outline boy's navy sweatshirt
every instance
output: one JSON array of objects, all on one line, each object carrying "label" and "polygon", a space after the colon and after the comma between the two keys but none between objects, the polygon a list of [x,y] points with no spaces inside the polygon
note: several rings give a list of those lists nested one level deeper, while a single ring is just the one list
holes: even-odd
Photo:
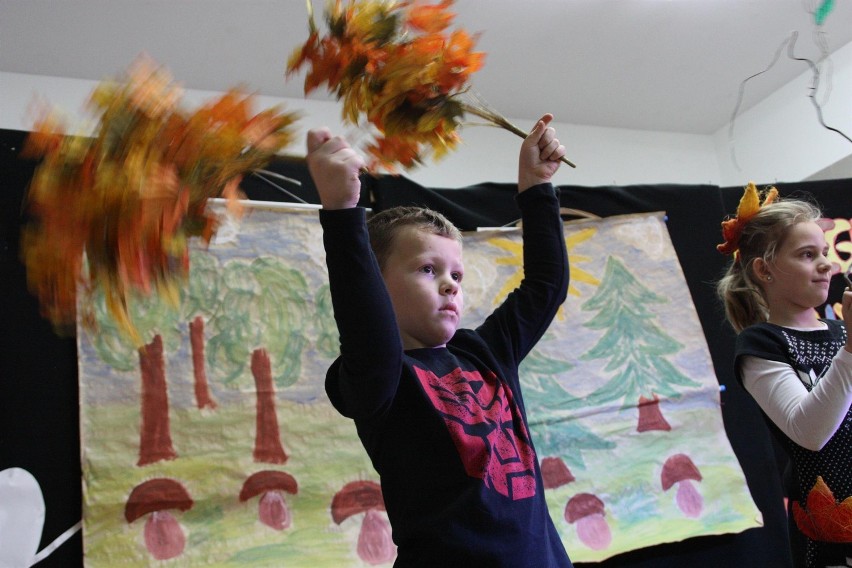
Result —
[{"label": "boy's navy sweatshirt", "polygon": [[403,350],[392,305],[370,246],[364,209],[320,210],[334,313],[340,335],[341,356],[331,365],[326,378],[326,391],[336,410],[354,420],[360,438],[378,474],[398,553],[395,567],[568,567],[572,566],[548,512],[539,464],[530,435],[518,375],[518,365],[540,339],[567,295],[569,271],[558,200],[551,184],[541,184],[516,195],[522,216],[524,277],[518,288],[475,330],[459,329],[446,347]]}]

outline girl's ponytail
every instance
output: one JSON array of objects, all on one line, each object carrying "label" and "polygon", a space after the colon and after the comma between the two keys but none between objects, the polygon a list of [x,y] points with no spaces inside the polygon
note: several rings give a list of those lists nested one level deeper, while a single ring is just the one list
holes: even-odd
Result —
[{"label": "girl's ponytail", "polygon": [[748,273],[739,262],[733,261],[729,267],[726,273],[718,282],[716,288],[717,294],[724,304],[727,319],[737,333],[751,325],[762,322],[767,321],[768,317],[767,305],[764,299],[762,289],[753,283]]}]

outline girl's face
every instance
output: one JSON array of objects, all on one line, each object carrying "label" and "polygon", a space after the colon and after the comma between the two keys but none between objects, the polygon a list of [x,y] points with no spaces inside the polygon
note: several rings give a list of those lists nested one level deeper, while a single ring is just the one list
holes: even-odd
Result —
[{"label": "girl's face", "polygon": [[827,259],[828,247],[822,230],[815,222],[802,222],[791,227],[783,244],[777,251],[776,258],[766,266],[761,279],[768,299],[770,315],[769,321],[781,325],[800,327],[811,327],[817,325],[817,315],[814,309],[824,303],[827,299],[831,276],[831,262]]},{"label": "girl's face", "polygon": [[382,274],[392,302],[405,349],[442,347],[452,338],[459,324],[463,307],[463,297],[461,285],[464,270],[461,244],[453,239],[437,235],[416,227],[403,227],[394,238],[392,251],[386,260]]}]

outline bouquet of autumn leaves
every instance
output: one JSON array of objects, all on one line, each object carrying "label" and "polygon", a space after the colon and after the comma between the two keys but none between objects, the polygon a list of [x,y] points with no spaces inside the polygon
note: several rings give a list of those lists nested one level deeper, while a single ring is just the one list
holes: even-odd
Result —
[{"label": "bouquet of autumn leaves", "polygon": [[307,66],[303,89],[306,95],[324,84],[343,103],[343,120],[357,126],[363,118],[379,132],[364,150],[370,156],[369,169],[383,168],[393,172],[398,164],[408,169],[422,162],[428,152],[437,160],[454,149],[460,140],[458,132],[466,112],[523,137],[527,135],[484,103],[468,86],[471,75],[483,67],[485,53],[474,50],[475,38],[462,29],[448,32],[456,14],[449,11],[454,0],[443,0],[436,4],[427,4],[418,0],[349,0],[344,8],[342,0],[330,1],[325,15],[329,33],[321,35],[314,20],[311,0],[307,0],[309,31],[309,39],[291,54],[287,66],[288,77]]},{"label": "bouquet of autumn leaves", "polygon": [[[179,107],[182,90],[174,84],[170,75],[147,58],[141,58],[130,68],[124,81],[103,81],[93,92],[87,104],[98,118],[93,136],[67,136],[65,127],[53,111],[43,111],[27,141],[22,155],[41,159],[32,179],[26,204],[30,218],[22,236],[22,251],[30,289],[39,299],[42,312],[59,331],[75,324],[78,290],[90,295],[96,288],[103,291],[109,313],[137,344],[142,343],[127,312],[130,295],[157,293],[177,302],[179,287],[188,277],[189,261],[188,239],[196,236],[208,243],[217,229],[217,218],[205,208],[210,197],[226,197],[231,210],[238,209],[239,185],[244,174],[264,167],[279,150],[293,141],[292,125],[298,117],[275,108],[252,114],[253,97],[231,90],[190,114]],[[92,325],[94,320],[90,312],[81,314],[82,323]]]}]

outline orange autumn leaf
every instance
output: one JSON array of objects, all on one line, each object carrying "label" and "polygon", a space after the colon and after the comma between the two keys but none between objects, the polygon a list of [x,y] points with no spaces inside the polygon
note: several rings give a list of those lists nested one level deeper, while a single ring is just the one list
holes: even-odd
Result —
[{"label": "orange autumn leaf", "polygon": [[463,30],[458,30],[452,34],[446,46],[444,56],[444,63],[441,67],[439,84],[446,90],[458,89],[468,81],[470,75],[484,67],[484,53],[473,51],[475,40]]},{"label": "orange autumn leaf", "polygon": [[316,56],[319,44],[319,35],[313,31],[309,36],[308,40],[299,48],[293,51],[289,57],[287,63],[287,69],[298,69],[308,61]]},{"label": "orange autumn leaf", "polygon": [[240,190],[239,186],[241,179],[240,177],[235,177],[226,184],[222,193],[222,197],[226,199],[226,205],[227,209],[233,216],[238,218],[242,216],[244,212],[244,207],[240,201],[240,200],[245,199],[245,194]]},{"label": "orange autumn leaf", "polygon": [[232,123],[244,123],[248,121],[250,111],[247,107],[251,98],[235,90],[230,90],[220,97],[199,109],[196,116],[204,116],[212,123],[220,123],[225,124]]},{"label": "orange autumn leaf", "polygon": [[806,498],[806,509],[797,501],[793,501],[792,510],[794,519],[801,532],[810,538],[817,541],[852,543],[852,497],[848,497],[841,502],[837,502],[831,490],[820,475]]},{"label": "orange autumn leaf", "polygon": [[[294,141],[293,124],[299,116],[274,108],[253,112],[254,97],[232,89],[190,113],[180,107],[182,92],[163,68],[144,57],[133,64],[123,79],[100,82],[89,99],[89,108],[95,112],[97,123],[92,137],[69,137],[55,115],[44,111],[26,145],[31,155],[41,159],[29,186],[26,205],[33,221],[24,228],[22,250],[30,290],[38,297],[42,312],[59,330],[70,329],[76,321],[77,288],[88,294],[100,289],[104,293],[109,313],[137,345],[142,341],[127,311],[134,295],[156,294],[176,302],[178,286],[187,278],[189,266],[188,240],[197,236],[209,243],[218,225],[215,216],[206,210],[207,199],[225,195],[232,208],[242,194],[238,187],[244,173],[264,167],[280,149]],[[83,305],[82,324],[93,325],[90,309]]]},{"label": "orange autumn leaf", "polygon": [[740,237],[745,226],[763,206],[772,203],[778,196],[777,189],[773,187],[769,188],[762,200],[754,182],[749,182],[746,187],[738,205],[735,216],[722,222],[721,225],[724,242],[716,246],[717,250],[724,254],[732,254],[738,251]]},{"label": "orange autumn leaf", "polygon": [[400,137],[380,137],[371,142],[366,148],[373,169],[381,167],[391,172],[395,173],[397,163],[407,168],[414,166],[419,160],[419,150],[417,142],[404,139]]},{"label": "orange autumn leaf", "polygon": [[304,83],[305,95],[323,85],[341,101],[343,121],[359,126],[366,120],[378,133],[366,145],[371,170],[381,168],[395,173],[397,166],[409,168],[421,163],[427,154],[439,159],[456,145],[459,139],[457,132],[466,108],[457,98],[467,90],[471,75],[483,67],[484,53],[474,51],[474,37],[461,30],[446,32],[456,16],[449,10],[454,0],[427,3],[423,1],[356,0],[338,1],[328,6],[326,14],[327,33],[321,36],[310,19],[311,32],[306,42],[294,50],[288,59],[287,76],[306,68]]},{"label": "orange autumn leaf", "polygon": [[[146,57],[140,57],[130,67],[126,84],[127,102],[130,107],[140,110],[150,118],[157,119],[174,110],[182,95],[181,89],[175,86],[170,75],[152,60]],[[102,104],[107,101],[115,103],[115,99],[110,98],[105,100],[92,100]]]},{"label": "orange autumn leaf", "polygon": [[410,9],[407,16],[407,21],[408,25],[422,32],[433,34],[439,33],[449,27],[455,17],[454,13],[448,11],[448,8],[453,4],[453,0],[444,0],[436,5],[427,5],[420,2],[415,2]]},{"label": "orange autumn leaf", "polygon": [[40,114],[36,119],[32,131],[27,137],[21,152],[21,158],[30,158],[49,154],[55,151],[61,143],[65,133],[65,126],[55,112],[52,112],[48,109],[40,109]]}]

